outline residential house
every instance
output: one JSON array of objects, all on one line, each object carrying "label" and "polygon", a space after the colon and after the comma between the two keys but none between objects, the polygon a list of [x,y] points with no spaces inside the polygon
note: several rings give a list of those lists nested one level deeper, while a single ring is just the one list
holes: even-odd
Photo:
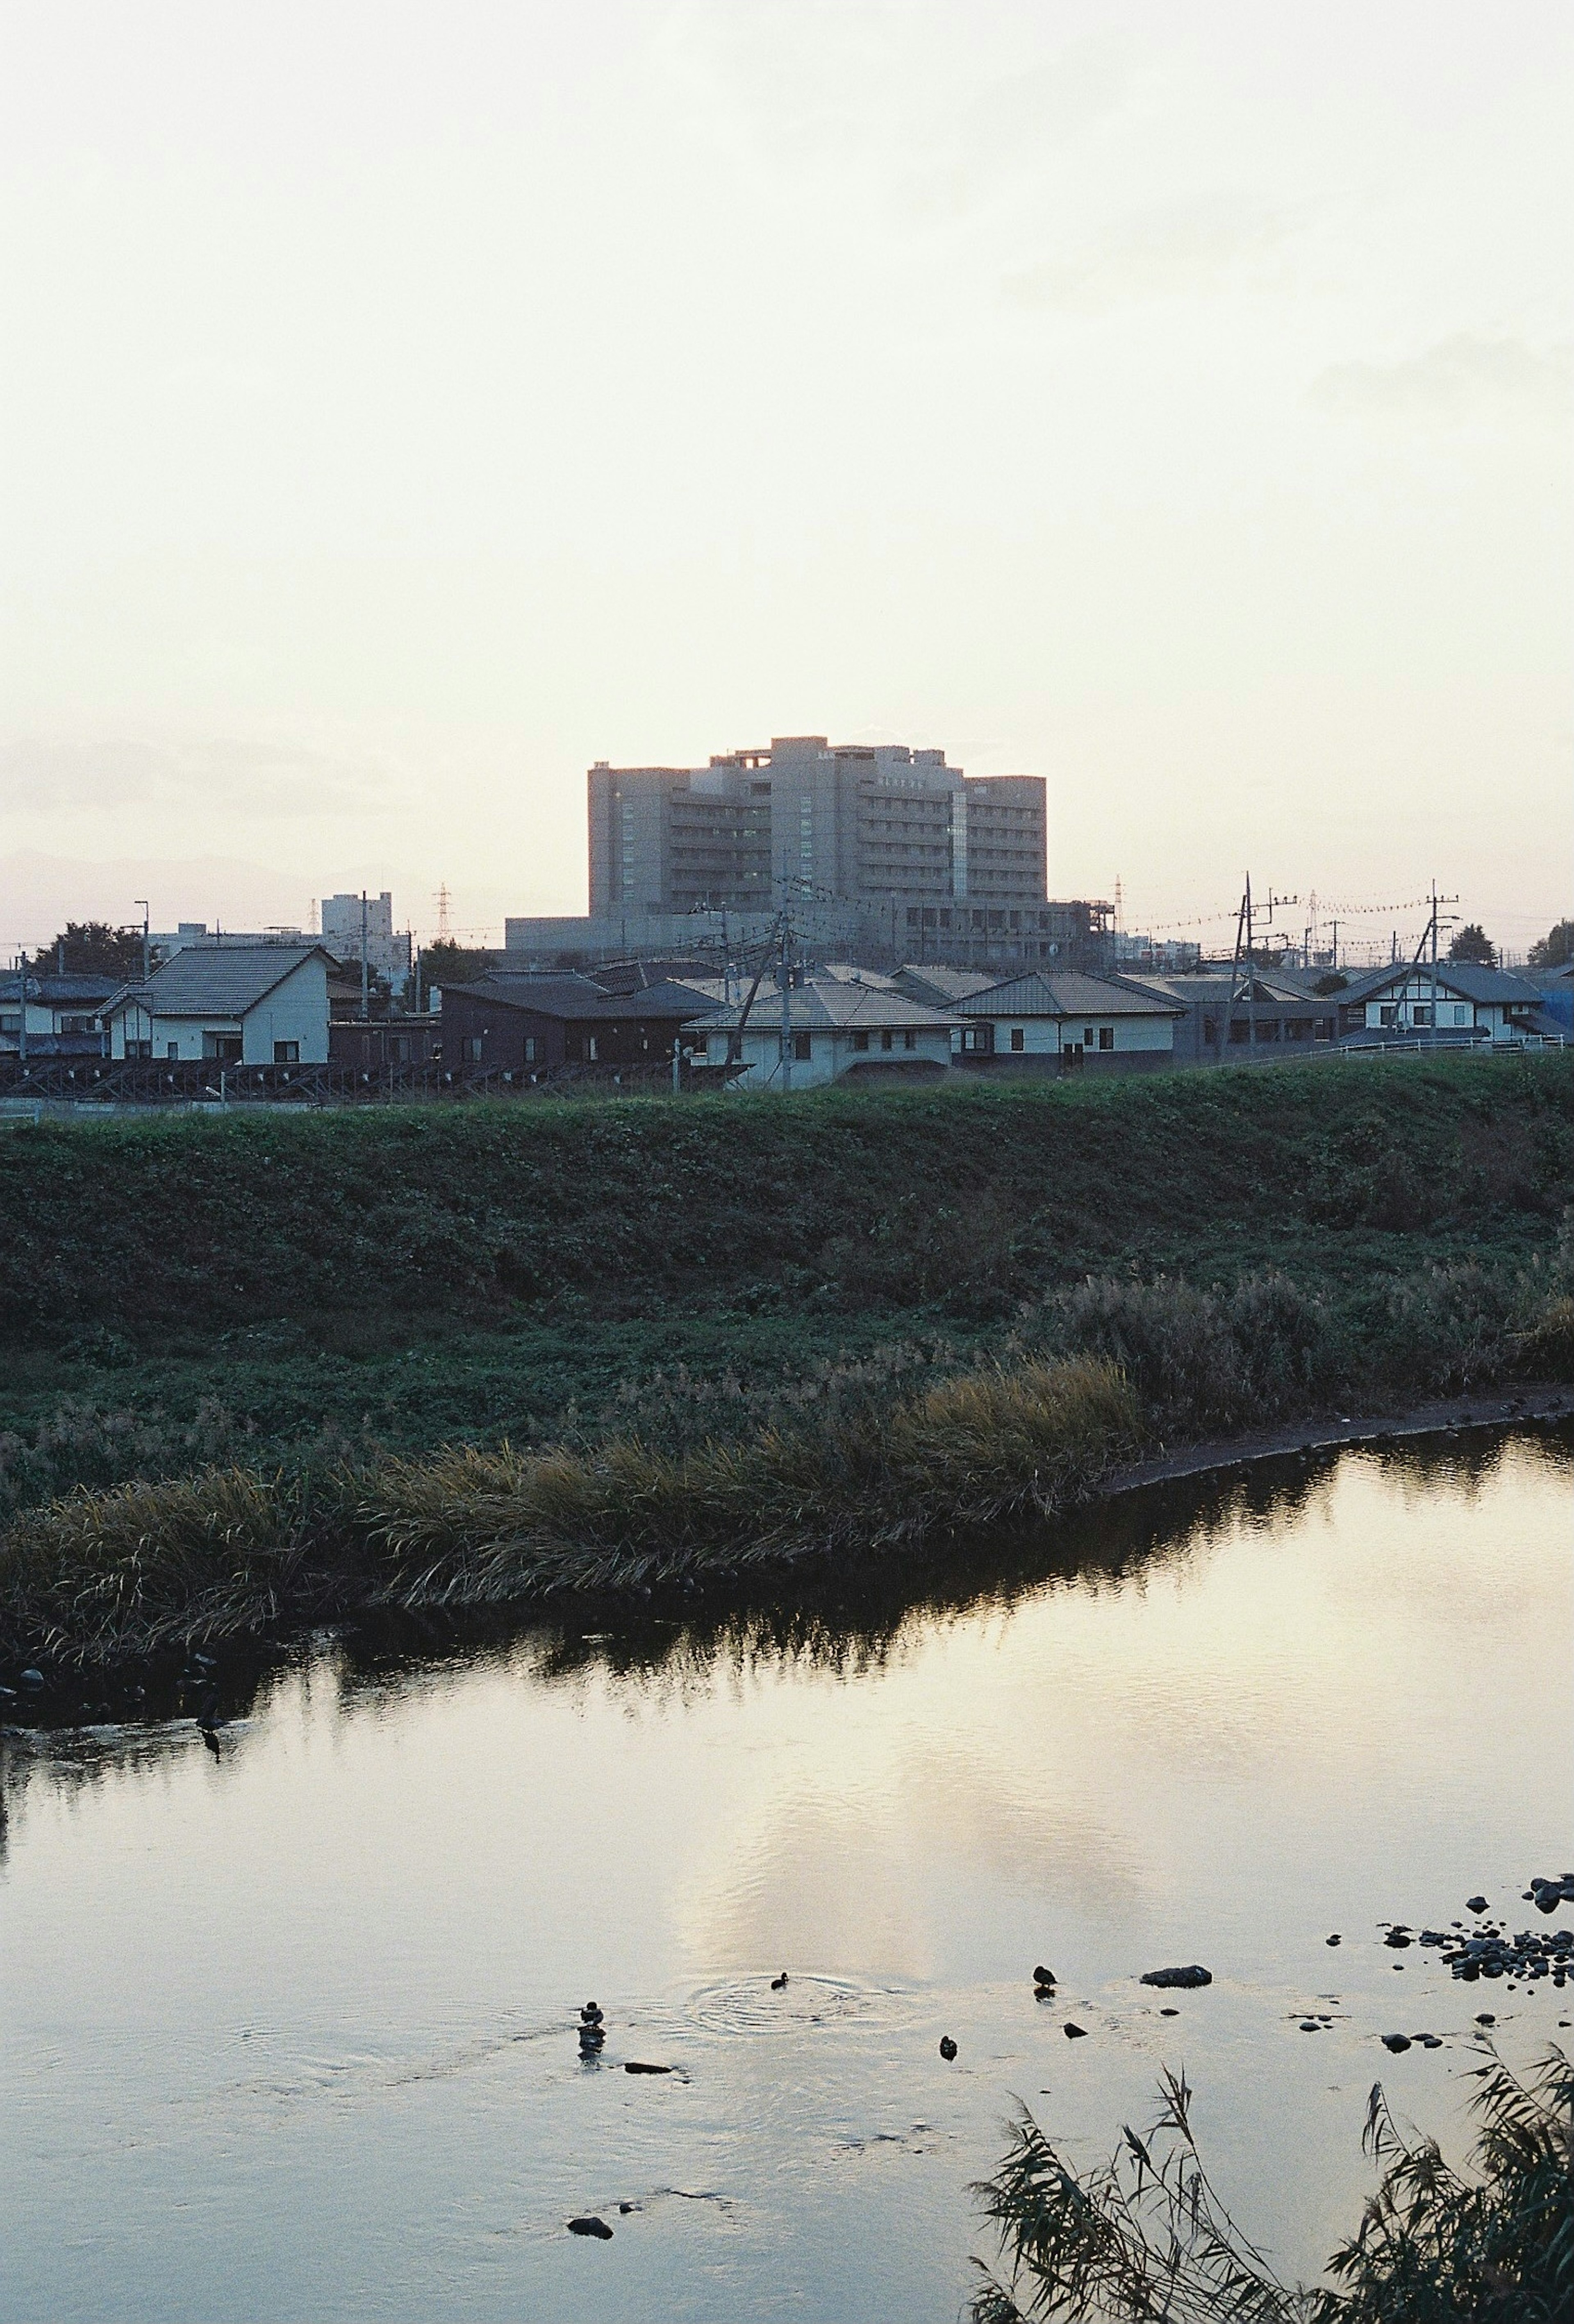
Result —
[{"label": "residential house", "polygon": [[1282,1061],[1330,1050],[1340,1032],[1339,996],[1319,995],[1314,973],[1257,965],[1253,971],[1249,986],[1237,995],[1235,987],[1245,982],[1244,972],[1215,963],[1194,972],[1143,974],[1143,983],[1167,994],[1185,1010],[1173,1035],[1176,1064],[1255,1063]]},{"label": "residential house", "polygon": [[960,1002],[959,1064],[977,1069],[1053,1074],[1086,1065],[1103,1071],[1142,1071],[1172,1065],[1174,1028],[1186,1012],[1169,994],[1128,979],[1037,971],[996,984]]},{"label": "residential house", "polygon": [[468,985],[444,985],[441,994],[442,1057],[445,1070],[486,1068],[529,1080],[574,1068],[617,1071],[670,1064],[676,1046],[694,1047],[683,1028],[716,1005],[692,985],[662,980],[623,995],[610,993],[594,980],[581,975],[539,976],[496,973]]},{"label": "residential house", "polygon": [[713,1070],[727,1064],[741,1023],[740,1072],[733,1084],[746,1090],[803,1090],[846,1079],[857,1081],[928,1079],[949,1072],[958,1022],[949,1010],[906,1000],[881,981],[866,982],[845,974],[808,977],[788,994],[789,1065],[782,1057],[783,996],[780,987],[762,984],[744,1023],[742,1005],[721,1010],[690,1028],[697,1044],[703,1038],[705,1063]]},{"label": "residential house", "polygon": [[1564,1029],[1545,1011],[1541,991],[1525,977],[1476,964],[1440,962],[1437,964],[1410,962],[1375,971],[1355,980],[1338,996],[1343,1032],[1361,1044],[1427,1037],[1463,1044],[1521,1043],[1528,1037],[1557,1037]]},{"label": "residential house", "polygon": [[[93,1057],[106,1055],[104,1012],[122,981],[113,973],[44,973],[26,972],[25,1036],[29,1057]],[[0,1055],[17,1056],[22,1047],[23,1012],[19,974],[0,977]]]},{"label": "residential house", "polygon": [[950,967],[936,964],[906,964],[891,974],[890,986],[904,997],[923,1005],[937,1005],[954,1013],[966,1001],[1000,982],[998,973]]},{"label": "residential house", "polygon": [[313,941],[293,945],[273,944],[184,946],[155,969],[148,979],[122,988],[106,1010],[111,1056],[165,1061],[204,1060],[249,1065],[326,1063],[329,1054],[328,952]]}]

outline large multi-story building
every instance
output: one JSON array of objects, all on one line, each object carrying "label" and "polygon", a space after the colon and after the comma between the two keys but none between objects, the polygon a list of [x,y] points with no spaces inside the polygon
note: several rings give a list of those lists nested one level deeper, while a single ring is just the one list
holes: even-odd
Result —
[{"label": "large multi-story building", "polygon": [[593,767],[588,775],[590,915],[594,920],[685,914],[708,909],[763,910],[791,899],[818,897],[886,915],[905,906],[1001,908],[1042,905],[1047,899],[1045,783],[1037,777],[968,778],[938,750],[912,751],[903,745],[830,746],[825,736],[773,738],[769,747],[716,756],[702,769]]},{"label": "large multi-story building", "polygon": [[338,959],[347,965],[360,963],[364,945],[367,966],[397,993],[411,973],[412,946],[410,932],[394,930],[392,895],[388,890],[375,896],[354,893],[339,893],[321,899],[320,927],[323,940]]}]

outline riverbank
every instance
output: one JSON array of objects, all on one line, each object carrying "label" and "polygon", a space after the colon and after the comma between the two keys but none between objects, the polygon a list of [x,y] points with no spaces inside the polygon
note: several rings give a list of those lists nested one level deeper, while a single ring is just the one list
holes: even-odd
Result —
[{"label": "riverbank", "polygon": [[1142,1084],[813,1097],[727,1106],[479,1108],[471,1115],[26,1130],[0,1141],[0,1191],[13,1231],[0,1253],[0,1653],[106,1664],[188,1640],[276,1635],[362,1607],[481,1606],[573,1591],[655,1590],[822,1560],[856,1563],[1062,1516],[1126,1480],[1291,1449],[1358,1411],[1377,1417],[1574,1378],[1574,1070],[1556,1059],[1409,1061],[1376,1073],[1155,1077]]}]

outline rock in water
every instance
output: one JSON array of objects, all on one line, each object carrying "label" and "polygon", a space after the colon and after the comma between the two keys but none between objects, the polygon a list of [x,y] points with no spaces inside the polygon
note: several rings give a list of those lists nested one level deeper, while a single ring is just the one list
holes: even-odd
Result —
[{"label": "rock in water", "polygon": [[1072,2022],[1067,2022],[1063,2027],[1064,2035],[1069,2039],[1087,2038],[1087,2030]]},{"label": "rock in water", "polygon": [[623,2070],[631,2075],[666,2075],[675,2070],[669,2065],[634,2061],[627,2061]]},{"label": "rock in water", "polygon": [[958,2045],[950,2035],[941,2037],[939,2045],[939,2051],[941,2057],[949,2062],[955,2060],[958,2054]]},{"label": "rock in water", "polygon": [[1199,1963],[1159,1969],[1143,1974],[1140,1981],[1148,1986],[1164,1988],[1199,1988],[1209,1986],[1213,1981],[1211,1972]]},{"label": "rock in water", "polygon": [[1396,2055],[1406,2052],[1412,2045],[1410,2037],[1398,2034],[1391,2034],[1382,2037],[1384,2046]]},{"label": "rock in water", "polygon": [[1488,1901],[1485,1895],[1477,1895],[1466,1900],[1466,1909],[1473,1913],[1484,1913],[1486,1909]]},{"label": "rock in water", "polygon": [[567,2224],[569,2234],[605,2240],[613,2239],[614,2229],[604,2219],[595,2215],[581,2215],[570,2218]]}]

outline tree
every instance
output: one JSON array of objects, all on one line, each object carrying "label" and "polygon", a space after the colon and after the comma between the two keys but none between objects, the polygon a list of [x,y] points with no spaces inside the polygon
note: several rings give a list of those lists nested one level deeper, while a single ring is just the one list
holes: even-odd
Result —
[{"label": "tree", "polygon": [[111,975],[128,980],[141,977],[144,963],[144,936],[141,928],[131,925],[118,928],[98,921],[68,922],[63,932],[32,956],[31,967],[41,975],[58,973]]},{"label": "tree", "polygon": [[1457,931],[1450,945],[1448,958],[1454,962],[1480,964],[1491,967],[1496,966],[1496,950],[1479,924],[1467,924]]},{"label": "tree", "polygon": [[1549,970],[1566,965],[1574,958],[1574,918],[1565,918],[1554,925],[1546,936],[1532,943],[1528,954],[1529,966],[1539,970]]},{"label": "tree", "polygon": [[1319,976],[1315,982],[1312,989],[1315,994],[1321,997],[1327,997],[1347,988],[1348,979],[1341,973],[1330,971]]},{"label": "tree", "polygon": [[498,955],[491,950],[460,946],[449,941],[439,940],[422,949],[421,973],[423,987],[456,985],[480,981],[498,964]]}]

